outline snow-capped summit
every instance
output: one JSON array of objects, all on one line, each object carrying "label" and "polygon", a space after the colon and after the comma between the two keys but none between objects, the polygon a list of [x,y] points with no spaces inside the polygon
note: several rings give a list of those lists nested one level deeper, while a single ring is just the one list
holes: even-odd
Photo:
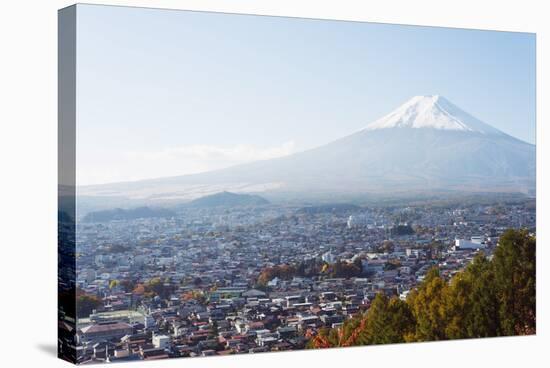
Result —
[{"label": "snow-capped summit", "polygon": [[393,128],[430,128],[435,129],[474,132],[485,134],[496,134],[500,135],[504,133],[481,121],[453,104],[444,97],[437,95],[430,95],[426,96],[415,96],[389,114],[368,125],[364,130],[373,130]]}]

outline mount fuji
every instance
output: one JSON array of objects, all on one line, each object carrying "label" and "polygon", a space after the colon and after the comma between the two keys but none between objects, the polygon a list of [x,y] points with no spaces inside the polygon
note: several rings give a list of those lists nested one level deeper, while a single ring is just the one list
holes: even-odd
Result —
[{"label": "mount fuji", "polygon": [[415,96],[395,110],[391,113],[372,123],[367,126],[365,130],[372,130],[394,128],[416,128],[414,129],[429,128],[443,130],[448,130],[486,134],[502,135],[503,133],[469,114],[439,95],[431,96]]},{"label": "mount fuji", "polygon": [[250,163],[204,173],[159,179],[81,187],[79,195],[115,195],[131,198],[166,201],[171,200],[188,200],[208,194],[224,191],[272,194],[291,193],[298,196],[315,194],[329,196],[339,194],[424,192],[443,191],[472,192],[512,192],[533,193],[535,186],[535,146],[515,138],[479,120],[441,96],[415,96],[387,115],[367,125],[359,131],[319,147],[284,157]]}]

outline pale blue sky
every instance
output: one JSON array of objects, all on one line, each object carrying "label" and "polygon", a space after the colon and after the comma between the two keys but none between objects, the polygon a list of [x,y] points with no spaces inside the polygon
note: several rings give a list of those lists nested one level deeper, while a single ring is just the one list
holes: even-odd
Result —
[{"label": "pale blue sky", "polygon": [[236,15],[89,5],[78,5],[77,92],[77,178],[79,185],[177,175],[210,170],[256,159],[269,158],[314,147],[354,132],[394,109],[414,95],[439,94],[489,124],[527,142],[535,142],[535,36],[531,34],[272,17]]}]

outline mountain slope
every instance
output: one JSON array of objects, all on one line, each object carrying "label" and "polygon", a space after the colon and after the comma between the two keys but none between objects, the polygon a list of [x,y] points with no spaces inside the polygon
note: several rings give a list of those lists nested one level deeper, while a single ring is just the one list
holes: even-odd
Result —
[{"label": "mountain slope", "polygon": [[190,199],[221,191],[307,194],[318,193],[329,196],[340,193],[386,193],[412,191],[452,190],[470,192],[498,191],[505,192],[533,192],[535,185],[535,146],[516,139],[481,121],[456,106],[441,96],[416,96],[392,112],[355,133],[314,149],[276,159],[260,161],[206,173],[128,183],[121,183],[82,189],[88,194],[106,192],[130,196],[139,193],[142,197],[146,194],[158,199]]}]

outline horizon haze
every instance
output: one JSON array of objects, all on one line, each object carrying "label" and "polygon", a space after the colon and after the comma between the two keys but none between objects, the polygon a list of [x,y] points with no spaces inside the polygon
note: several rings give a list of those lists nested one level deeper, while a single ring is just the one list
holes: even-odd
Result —
[{"label": "horizon haze", "polygon": [[360,130],[415,95],[440,94],[491,126],[529,143],[535,141],[535,38],[533,34],[323,20],[87,5],[78,5],[77,132],[78,186],[177,176],[212,171],[263,159],[273,159],[312,149]]}]

